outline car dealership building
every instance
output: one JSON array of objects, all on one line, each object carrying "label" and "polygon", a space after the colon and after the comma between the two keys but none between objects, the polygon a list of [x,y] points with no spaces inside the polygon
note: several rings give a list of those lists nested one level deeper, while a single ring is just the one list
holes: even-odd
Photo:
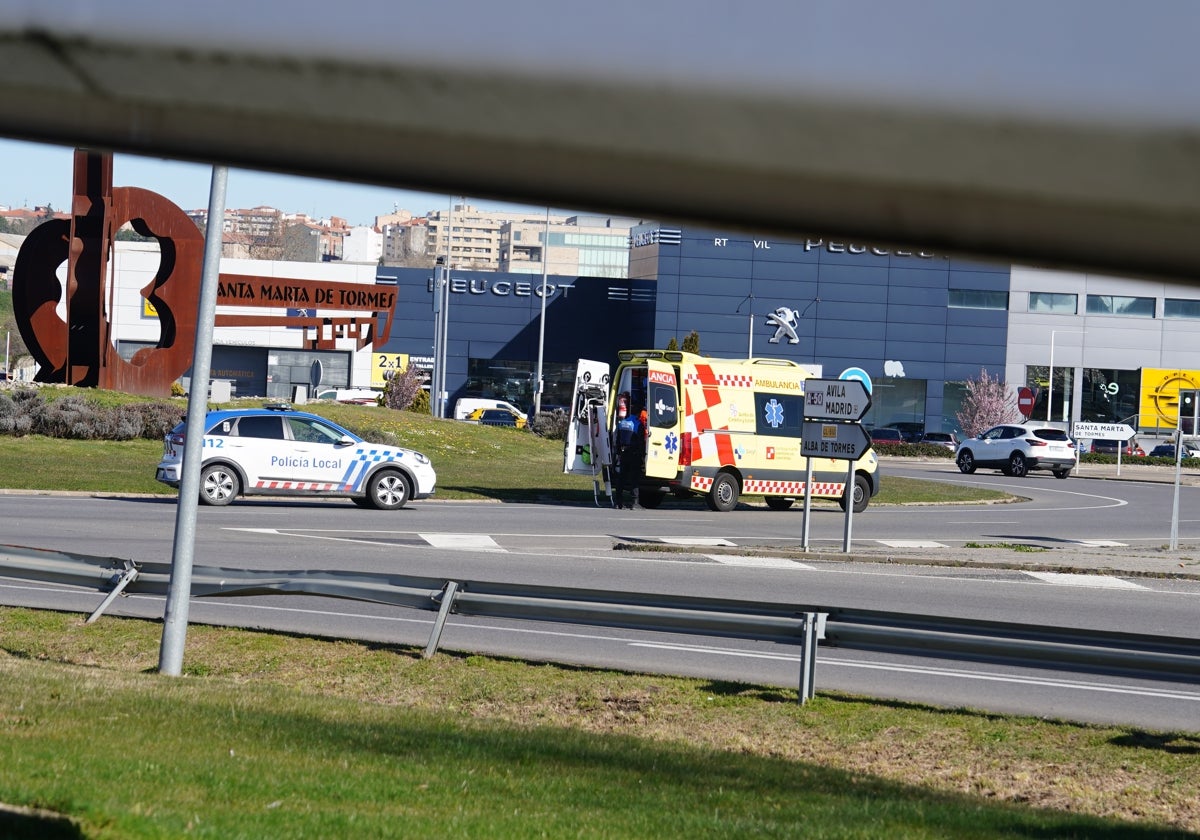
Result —
[{"label": "car dealership building", "polygon": [[[696,331],[702,354],[727,357],[757,356],[790,359],[832,377],[857,368],[871,380],[873,404],[868,424],[920,423],[929,431],[954,431],[966,381],[985,371],[1015,387],[1030,387],[1035,398],[1031,418],[1062,425],[1072,420],[1127,423],[1147,432],[1174,428],[1177,390],[1200,388],[1200,286],[987,263],[934,253],[809,237],[790,240],[651,224],[631,229],[628,278],[548,276],[543,307],[541,276],[450,270],[446,374],[448,404],[463,396],[496,397],[531,406],[540,354],[545,385],[542,405],[568,404],[577,358],[614,362],[619,349],[661,347]],[[299,385],[311,386],[318,360],[322,387],[381,387],[388,370],[409,364],[432,365],[434,344],[434,272],[428,269],[222,260],[222,272],[325,278],[332,281],[396,285],[397,299],[385,342],[361,349],[305,349],[301,331],[284,327],[216,329],[212,376],[234,381],[236,393],[289,397]],[[137,293],[152,274],[143,243],[119,243],[118,283],[122,312],[115,329],[123,356],[156,341],[156,325]]]}]

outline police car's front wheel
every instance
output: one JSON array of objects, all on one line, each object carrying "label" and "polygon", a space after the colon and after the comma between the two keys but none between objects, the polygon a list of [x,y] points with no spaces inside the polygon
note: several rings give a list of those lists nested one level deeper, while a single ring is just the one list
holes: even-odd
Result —
[{"label": "police car's front wheel", "polygon": [[400,473],[393,470],[383,470],[372,476],[368,489],[368,497],[375,508],[382,510],[391,510],[398,509],[404,506],[411,495],[410,487],[407,479]]},{"label": "police car's front wheel", "polygon": [[199,501],[204,504],[214,506],[226,506],[238,495],[240,488],[240,481],[238,475],[230,468],[224,465],[214,464],[205,467],[202,471],[200,482],[200,490]]}]

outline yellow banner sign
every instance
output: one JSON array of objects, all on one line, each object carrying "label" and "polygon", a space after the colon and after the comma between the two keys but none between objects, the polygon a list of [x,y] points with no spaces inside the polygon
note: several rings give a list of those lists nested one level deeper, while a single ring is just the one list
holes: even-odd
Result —
[{"label": "yellow banner sign", "polygon": [[1141,376],[1140,411],[1139,425],[1143,428],[1175,429],[1178,425],[1179,403],[1179,390],[1200,390],[1200,371],[1194,370],[1143,368]]},{"label": "yellow banner sign", "polygon": [[372,353],[371,382],[371,388],[383,389],[391,375],[402,371],[408,367],[408,354],[384,353]]}]

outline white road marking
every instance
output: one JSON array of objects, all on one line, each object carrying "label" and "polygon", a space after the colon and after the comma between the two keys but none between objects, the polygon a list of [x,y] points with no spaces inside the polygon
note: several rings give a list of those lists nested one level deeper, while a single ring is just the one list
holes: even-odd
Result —
[{"label": "white road marking", "polygon": [[729,541],[723,538],[687,537],[658,537],[659,541],[669,544],[688,546],[709,546],[734,547],[735,543]]},{"label": "white road marking", "polygon": [[1101,539],[1087,539],[1083,540],[1074,540],[1071,542],[1090,547],[1127,547],[1128,544],[1111,540]]},{"label": "white road marking", "polygon": [[443,533],[423,533],[418,535],[433,547],[437,548],[463,550],[476,550],[498,552],[507,552],[504,548],[500,547],[490,536],[481,534]]},{"label": "white road marking", "polygon": [[1146,587],[1125,579],[1103,575],[1078,574],[1032,571],[1026,571],[1022,573],[1051,584],[1095,588],[1144,590]]},{"label": "white road marking", "polygon": [[781,568],[800,570],[815,570],[813,566],[793,561],[786,558],[742,556],[736,555],[711,555],[702,555],[716,562],[725,565],[748,567]]},{"label": "white road marking", "polygon": [[945,544],[934,541],[924,540],[877,540],[875,541],[887,547],[896,548],[948,548]]}]

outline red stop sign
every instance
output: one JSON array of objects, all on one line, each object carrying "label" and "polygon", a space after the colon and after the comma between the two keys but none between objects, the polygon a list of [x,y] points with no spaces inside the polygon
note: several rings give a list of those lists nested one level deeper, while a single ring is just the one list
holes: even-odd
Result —
[{"label": "red stop sign", "polygon": [[1023,387],[1018,390],[1018,408],[1023,415],[1028,418],[1032,412],[1034,405],[1034,393],[1032,389],[1027,387]]}]

